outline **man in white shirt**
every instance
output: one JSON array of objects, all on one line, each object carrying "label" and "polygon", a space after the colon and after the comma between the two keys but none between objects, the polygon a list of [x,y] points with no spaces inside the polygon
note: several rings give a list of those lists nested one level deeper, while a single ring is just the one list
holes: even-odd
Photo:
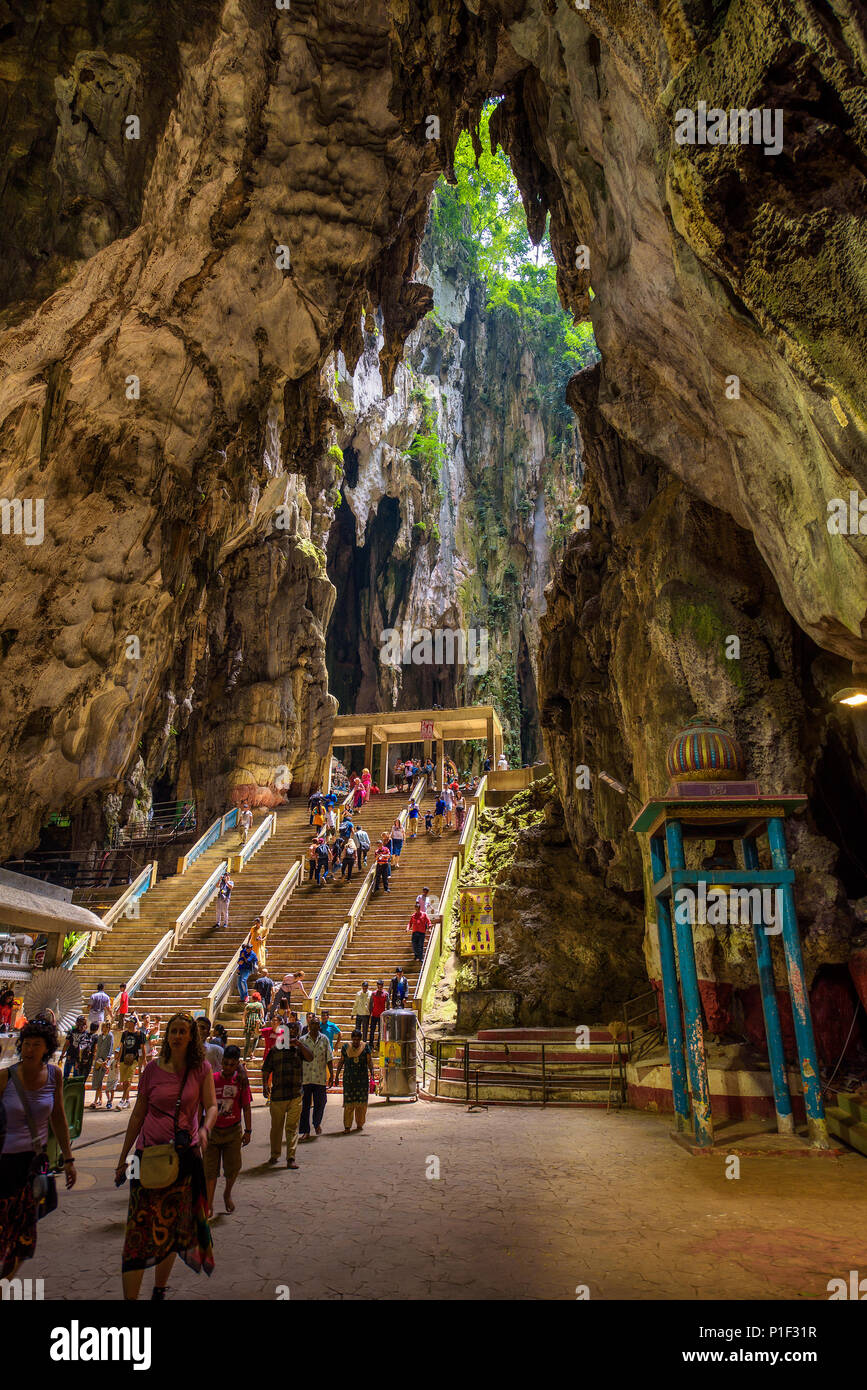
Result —
[{"label": "man in white shirt", "polygon": [[245,803],[239,815],[240,833],[240,845],[246,844],[253,821],[253,813],[248,804]]},{"label": "man in white shirt", "polygon": [[361,1031],[363,1041],[366,1043],[369,1023],[371,994],[368,985],[368,981],[363,981],[361,989],[356,994],[353,1008],[356,1029]]},{"label": "man in white shirt", "polygon": [[103,982],[99,982],[96,991],[91,997],[89,1003],[89,1024],[95,1023],[101,1026],[107,1013],[110,1021],[112,1016],[111,1000],[105,992]]},{"label": "man in white shirt", "polygon": [[326,1035],[320,1031],[319,1018],[313,1014],[309,1021],[306,1045],[312,1056],[303,1062],[302,1077],[302,1108],[299,1126],[299,1142],[310,1142],[311,1106],[313,1127],[317,1136],[321,1134],[322,1120],[327,1100],[327,1086],[333,1082],[332,1048]]}]

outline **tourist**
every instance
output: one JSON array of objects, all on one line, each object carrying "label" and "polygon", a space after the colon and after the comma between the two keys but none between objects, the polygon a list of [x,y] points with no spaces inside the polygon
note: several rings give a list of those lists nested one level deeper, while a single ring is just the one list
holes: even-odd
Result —
[{"label": "tourist", "polygon": [[94,1098],[89,1108],[96,1109],[102,1108],[102,1092],[109,1066],[114,1050],[114,1041],[111,1024],[107,1020],[102,1024],[100,1033],[94,1049],[93,1082],[95,1089]]},{"label": "tourist", "polygon": [[331,848],[331,869],[333,881],[336,882],[339,868],[340,868],[343,854],[343,839],[337,838]]},{"label": "tourist", "polygon": [[[202,1159],[218,1114],[213,1074],[204,1057],[200,1032],[190,1013],[177,1013],[169,1019],[158,1061],[148,1063],[141,1075],[136,1103],[131,1113],[115,1174],[118,1187],[127,1178],[127,1157],[135,1145],[122,1265],[124,1299],[137,1300],[145,1268],[156,1266],[152,1300],[165,1300],[170,1273],[177,1254],[192,1271],[210,1274],[214,1266],[212,1237],[207,1219],[207,1196]],[[142,1179],[166,1184],[157,1186],[143,1186]],[[160,1152],[147,1155],[155,1147]]]},{"label": "tourist", "polygon": [[248,996],[248,983],[250,975],[258,965],[257,957],[251,948],[245,943],[239,951],[237,973],[237,988],[241,1002],[245,1004]]},{"label": "tourist", "polygon": [[501,753],[497,765],[497,770],[508,770],[509,764],[504,753]]},{"label": "tourist", "polygon": [[271,1002],[274,986],[274,981],[266,974],[260,974],[255,981],[255,988],[261,999],[263,1005],[266,1019],[270,1010]]},{"label": "tourist", "polygon": [[354,827],[354,823],[348,811],[344,811],[339,827],[339,835],[344,839],[351,835]]},{"label": "tourist", "polygon": [[125,983],[121,985],[118,1000],[117,1017],[121,1031],[123,1030],[125,1020],[129,1012],[129,998],[127,984]]},{"label": "tourist", "polygon": [[370,1011],[371,995],[367,981],[363,981],[361,989],[356,994],[353,1007],[356,1028],[361,1034],[366,1043],[370,1017]]},{"label": "tourist", "polygon": [[314,832],[317,837],[324,831],[326,824],[326,814],[325,809],[321,801],[313,812],[312,823]]},{"label": "tourist", "polygon": [[96,1022],[100,1027],[107,1014],[110,1020],[114,1018],[109,996],[105,993],[104,984],[101,980],[97,985],[97,989],[91,997],[89,1003],[89,1023]]},{"label": "tourist", "polygon": [[370,1009],[370,1022],[369,1041],[371,1048],[375,1045],[377,1031],[379,1031],[379,1039],[382,1043],[382,1031],[381,1016],[388,1006],[389,998],[388,994],[384,988],[383,982],[380,978],[377,982],[377,989],[371,994]]},{"label": "tourist", "polygon": [[435,838],[441,838],[443,831],[443,820],[445,812],[445,801],[440,793],[435,804],[433,832]]},{"label": "tourist", "polygon": [[[119,1080],[119,1058],[117,1049],[113,1047],[106,1071],[105,1077],[106,1111],[112,1111],[114,1104],[114,1096]],[[112,1034],[112,1044],[114,1039]]]},{"label": "tourist", "polygon": [[436,783],[434,763],[430,757],[425,760],[424,769],[425,774],[428,779],[428,790],[436,792]]},{"label": "tourist", "polygon": [[263,1093],[268,1099],[271,1119],[269,1164],[274,1165],[280,1161],[284,1129],[286,1142],[287,1168],[294,1170],[299,1167],[295,1159],[302,1102],[303,1067],[312,1060],[313,1052],[309,1046],[300,1041],[297,1022],[280,1026],[279,1042],[269,1050],[263,1063],[262,1075]]},{"label": "tourist", "polygon": [[[240,1049],[235,1045],[228,1045],[223,1054],[221,1067],[213,1073],[217,1116],[204,1156],[204,1171],[207,1187],[208,1218],[212,1218],[215,1191],[221,1167],[225,1181],[224,1202],[226,1212],[230,1214],[236,1209],[231,1193],[242,1166],[242,1148],[250,1144],[252,1133],[252,1095],[247,1074],[240,1063]],[[242,1110],[244,1126],[243,1134],[241,1129]]]},{"label": "tourist", "polygon": [[411,802],[408,811],[408,822],[410,830],[409,837],[413,839],[417,838],[420,813],[417,802]]},{"label": "tourist", "polygon": [[431,834],[433,830],[433,813],[430,809],[426,809],[425,814],[425,828],[427,834]]},{"label": "tourist", "polygon": [[312,826],[314,822],[314,813],[321,807],[322,795],[322,791],[321,786],[311,793],[308,799],[308,806],[310,815],[309,824]]},{"label": "tourist", "polygon": [[391,861],[391,868],[396,869],[399,865],[399,861],[405,837],[405,830],[399,819],[395,819],[392,826],[390,847],[392,856]]},{"label": "tourist", "polygon": [[386,893],[390,892],[389,885],[391,854],[391,843],[387,836],[383,835],[377,848],[375,856],[376,866],[375,878],[373,891],[377,892],[382,884]]},{"label": "tourist", "polygon": [[8,987],[0,991],[0,1033],[6,1033],[13,1030],[13,1014],[15,1002],[15,994],[13,989]]},{"label": "tourist", "polygon": [[456,823],[457,832],[462,832],[466,813],[466,804],[464,796],[460,789],[458,791],[455,803]]},{"label": "tourist", "polygon": [[288,1009],[292,1009],[292,994],[295,989],[305,997],[310,998],[303,983],[305,971],[301,970],[296,972],[287,972],[282,979],[275,1001],[275,1010],[284,1006]]},{"label": "tourist", "polygon": [[309,864],[309,875],[308,882],[313,882],[316,878],[316,869],[318,857],[319,839],[317,838],[310,842],[307,853]]},{"label": "tourist", "polygon": [[[286,1027],[289,1021],[284,1007],[280,1010],[276,1011],[270,1022],[262,1029],[261,1034],[263,1045],[263,1055],[262,1064],[263,1068],[270,1052],[274,1047],[278,1032]],[[263,1082],[263,1095],[266,1102],[268,1098],[268,1092]]]},{"label": "tourist", "polygon": [[[15,1045],[19,1061],[0,1071],[0,1108],[4,1113],[6,1124],[0,1163],[0,1279],[13,1279],[22,1261],[33,1257],[36,1248],[38,1216],[47,1214],[56,1204],[55,1180],[49,1176],[46,1149],[49,1124],[63,1155],[66,1185],[69,1190],[77,1181],[63,1099],[63,1082],[60,1068],[49,1061],[58,1047],[57,1029],[47,1021],[25,1022]],[[33,1191],[37,1175],[43,1178],[46,1191],[44,1203]],[[12,1335],[7,1322],[7,1336]]]},{"label": "tourist", "polygon": [[262,916],[256,916],[248,940],[248,944],[256,956],[260,970],[265,970],[267,966],[267,942],[271,927],[264,927]]},{"label": "tourist", "polygon": [[367,869],[367,859],[370,848],[370,841],[367,832],[362,828],[360,824],[356,823],[354,833],[356,842],[358,847],[359,867]]},{"label": "tourist", "polygon": [[326,837],[329,838],[336,834],[337,826],[337,821],[335,807],[332,805],[327,807],[326,814]]},{"label": "tourist", "polygon": [[343,1073],[343,1115],[344,1133],[350,1133],[354,1116],[357,1131],[362,1131],[365,1122],[372,1080],[374,1075],[373,1060],[370,1048],[364,1041],[360,1030],[354,1029],[351,1035],[351,1042],[342,1046],[335,1079],[336,1084]]},{"label": "tourist", "polygon": [[391,982],[390,995],[390,1007],[394,1009],[402,1009],[405,1004],[408,982],[405,973],[401,967],[397,967]]},{"label": "tourist", "polygon": [[485,757],[483,767],[483,772],[486,774],[490,772],[492,767],[492,759],[490,755]]},{"label": "tourist", "polygon": [[229,904],[234,883],[227,871],[222,874],[219,882],[217,894],[216,919],[216,928],[228,926],[229,917]]},{"label": "tourist", "polygon": [[67,1032],[59,1060],[63,1065],[63,1081],[67,1080],[79,1066],[81,1043],[87,1031],[85,1015],[79,1015],[71,1029]]},{"label": "tourist", "polygon": [[337,1046],[341,1031],[337,1024],[332,1020],[328,1011],[323,1009],[320,1016],[320,1029],[327,1037],[333,1052]]},{"label": "tourist", "polygon": [[443,789],[441,796],[444,806],[444,820],[445,828],[449,829],[453,828],[453,812],[454,798],[450,787],[447,784]]},{"label": "tourist", "polygon": [[239,844],[242,845],[246,844],[253,821],[253,813],[248,804],[244,802],[238,820],[240,829]]},{"label": "tourist", "polygon": [[249,995],[244,1012],[244,1045],[243,1060],[245,1065],[258,1046],[259,1036],[264,1024],[265,1010],[258,990],[252,990]]},{"label": "tourist", "polygon": [[118,1108],[128,1109],[130,1105],[129,1095],[133,1078],[136,1073],[141,1071],[144,1050],[147,1042],[146,1035],[137,1028],[135,1016],[127,1016],[118,1044],[120,1081],[122,1089],[122,1095]]},{"label": "tourist", "polygon": [[161,1020],[158,1014],[152,1021],[148,1014],[144,1014],[141,1023],[141,1030],[145,1033],[147,1041],[146,1056],[147,1061],[154,1060],[158,1057],[160,1048],[160,1030]]},{"label": "tourist", "polygon": [[426,934],[431,925],[431,921],[425,910],[417,906],[410,919],[406,930],[411,936],[414,959],[418,962],[423,961],[424,951],[424,946]]},{"label": "tourist", "polygon": [[330,876],[331,854],[328,846],[325,840],[321,839],[317,842],[317,850],[316,871],[315,880],[318,886],[322,886],[323,882],[328,880]]},{"label": "tourist", "polygon": [[405,769],[404,764],[399,758],[394,767],[394,779],[396,791],[400,792],[404,790],[405,782]]},{"label": "tourist", "polygon": [[417,896],[415,906],[423,913],[429,916],[432,902],[432,899],[429,887],[424,886],[420,894]]},{"label": "tourist", "polygon": [[213,1041],[208,1041],[211,1037],[212,1027],[210,1019],[206,1015],[201,1015],[195,1020],[201,1041],[204,1059],[213,1070],[219,1069],[222,1061],[222,1054],[225,1044],[222,1034],[224,1030],[221,1030],[219,1025],[214,1030]]},{"label": "tourist", "polygon": [[333,1084],[333,1069],[331,1047],[326,1035],[321,1032],[318,1018],[314,1013],[309,1020],[307,1047],[311,1057],[303,1062],[301,1115],[299,1126],[299,1137],[301,1142],[310,1141],[311,1113],[312,1108],[312,1124],[317,1137],[321,1132],[322,1119],[327,1101],[327,1085]]},{"label": "tourist", "polygon": [[372,781],[371,773],[368,768],[364,768],[361,777],[361,782],[364,792],[364,798],[365,802],[369,801],[371,793]]},{"label": "tourist", "polygon": [[358,811],[364,803],[366,799],[364,786],[359,777],[354,778],[355,784],[351,803],[354,811]]}]

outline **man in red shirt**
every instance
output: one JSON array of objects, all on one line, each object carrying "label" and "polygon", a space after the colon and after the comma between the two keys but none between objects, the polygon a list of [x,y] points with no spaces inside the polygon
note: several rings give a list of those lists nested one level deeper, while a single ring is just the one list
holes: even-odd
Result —
[{"label": "man in red shirt", "polygon": [[388,994],[384,987],[384,982],[380,978],[377,982],[377,989],[371,994],[370,1009],[370,1022],[369,1045],[373,1050],[375,1034],[379,1029],[380,1043],[382,1040],[382,1033],[381,1016],[388,1005]]},{"label": "man in red shirt", "polygon": [[[204,1155],[204,1168],[207,1185],[209,1218],[213,1216],[213,1202],[221,1165],[225,1179],[224,1203],[228,1214],[236,1209],[231,1194],[242,1165],[242,1148],[250,1143],[252,1095],[247,1074],[240,1063],[240,1048],[234,1044],[224,1049],[221,1067],[213,1072],[218,1111],[217,1119]],[[241,1121],[242,1109],[244,1120],[244,1131],[242,1136]]]},{"label": "man in red shirt", "polygon": [[406,929],[411,935],[413,953],[415,958],[420,963],[423,959],[425,938],[432,921],[420,907],[416,907]]},{"label": "man in red shirt", "polygon": [[391,848],[389,841],[385,837],[377,847],[375,856],[376,862],[376,869],[374,887],[374,892],[378,891],[381,882],[387,894],[390,890],[389,887]]}]

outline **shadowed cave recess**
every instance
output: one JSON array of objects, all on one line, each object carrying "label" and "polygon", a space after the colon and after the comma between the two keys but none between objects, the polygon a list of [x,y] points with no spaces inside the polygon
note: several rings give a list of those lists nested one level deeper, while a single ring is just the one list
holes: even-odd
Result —
[{"label": "shadowed cave recess", "polygon": [[[596,1],[585,11],[559,0],[352,4],[294,0],[288,13],[262,1],[149,5],[69,5],[29,60],[43,5],[13,15],[2,34],[5,123],[0,340],[0,467],[3,497],[45,499],[43,544],[2,537],[0,854],[8,859],[40,845],[51,813],[70,815],[67,844],[89,844],[156,796],[197,796],[203,823],[246,794],[260,807],[309,790],[321,773],[334,712],[492,701],[501,712],[513,761],[550,761],[553,777],[510,880],[558,939],[524,963],[528,1021],[558,1023],[591,997],[596,1015],[660,970],[644,912],[645,850],[628,828],[635,807],[665,787],[665,752],[674,732],[697,714],[735,733],[763,790],[807,792],[809,809],[789,830],[821,1061],[835,1061],[858,1000],[867,998],[867,857],[860,847],[867,773],[864,718],[830,701],[867,663],[867,549],[862,536],[831,533],[826,505],[865,486],[865,16],[855,4]],[[431,210],[437,181],[451,182],[461,133],[480,145],[479,122],[509,158],[534,244],[548,237],[560,299],[578,324],[592,323],[598,354],[557,385],[519,315],[491,301]],[[485,673],[382,664],[380,634],[403,624],[487,629],[492,657]],[[762,1041],[751,969],[722,934],[707,943],[703,1004],[711,1033]],[[786,136],[776,157],[753,145],[678,145],[674,113],[698,103],[782,109]],[[617,920],[621,954],[588,983],[570,962],[569,933],[592,937]],[[139,113],[141,140],[123,140],[123,114]],[[863,1022],[851,1032],[849,1062],[864,1054]],[[602,770],[628,788],[624,797],[596,779]],[[577,767],[592,770],[591,790],[576,790]],[[591,524],[575,529],[579,498]]]}]

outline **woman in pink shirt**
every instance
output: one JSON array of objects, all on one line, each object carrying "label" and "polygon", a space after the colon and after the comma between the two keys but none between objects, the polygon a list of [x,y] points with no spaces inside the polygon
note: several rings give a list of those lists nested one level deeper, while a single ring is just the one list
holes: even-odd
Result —
[{"label": "woman in pink shirt", "polygon": [[[129,1175],[131,1189],[122,1264],[124,1298],[137,1300],[145,1267],[156,1266],[153,1299],[164,1300],[170,1272],[177,1254],[195,1273],[202,1269],[210,1275],[214,1266],[212,1239],[207,1217],[207,1197],[202,1158],[217,1117],[217,1104],[212,1070],[205,1061],[200,1031],[189,1013],[177,1013],[170,1018],[158,1060],[149,1062],[140,1075],[136,1104],[132,1111],[116,1172],[117,1186]],[[145,1189],[137,1179],[144,1148],[173,1142],[179,1153],[179,1170],[177,1180],[163,1188]],[[128,1156],[135,1145],[135,1155],[128,1165]],[[205,1116],[201,1127],[198,1118],[204,1108]]]}]

